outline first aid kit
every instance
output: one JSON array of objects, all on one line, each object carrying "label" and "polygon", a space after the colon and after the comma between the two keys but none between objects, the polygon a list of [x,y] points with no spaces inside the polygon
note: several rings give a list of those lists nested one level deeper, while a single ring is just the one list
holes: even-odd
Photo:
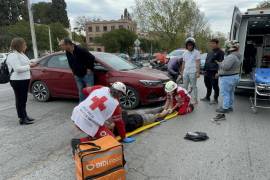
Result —
[{"label": "first aid kit", "polygon": [[123,147],[116,139],[111,136],[106,136],[99,139],[78,144],[75,150],[75,160],[76,176],[77,180],[110,180],[114,179],[121,180],[126,180],[126,173],[124,167],[125,162],[124,158]]}]

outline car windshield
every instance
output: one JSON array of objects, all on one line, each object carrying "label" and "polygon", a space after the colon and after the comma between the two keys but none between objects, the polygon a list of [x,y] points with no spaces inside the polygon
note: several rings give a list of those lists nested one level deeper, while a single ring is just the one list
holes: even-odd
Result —
[{"label": "car windshield", "polygon": [[181,56],[184,52],[184,50],[175,50],[170,53],[169,52],[169,56]]},{"label": "car windshield", "polygon": [[137,67],[137,66],[127,61],[122,58],[112,54],[108,53],[94,53],[95,56],[103,62],[105,63],[114,69],[120,71],[126,71],[130,70],[138,68]]}]

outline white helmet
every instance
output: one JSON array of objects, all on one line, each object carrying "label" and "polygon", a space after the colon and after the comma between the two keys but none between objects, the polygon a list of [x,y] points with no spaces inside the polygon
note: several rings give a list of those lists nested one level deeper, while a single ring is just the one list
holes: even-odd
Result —
[{"label": "white helmet", "polygon": [[172,81],[170,81],[166,83],[165,87],[165,91],[168,93],[172,92],[177,89],[178,85],[174,82]]},{"label": "white helmet", "polygon": [[235,50],[239,49],[240,45],[238,41],[237,40],[233,40],[231,41],[226,41],[225,43],[225,47],[226,51],[231,52],[231,51],[235,51]]},{"label": "white helmet", "polygon": [[186,39],[185,42],[186,43],[190,43],[190,42],[195,44],[196,42],[194,38],[192,37],[190,37]]},{"label": "white helmet", "polygon": [[124,83],[120,82],[116,82],[112,84],[112,88],[125,94],[126,94],[126,85]]}]

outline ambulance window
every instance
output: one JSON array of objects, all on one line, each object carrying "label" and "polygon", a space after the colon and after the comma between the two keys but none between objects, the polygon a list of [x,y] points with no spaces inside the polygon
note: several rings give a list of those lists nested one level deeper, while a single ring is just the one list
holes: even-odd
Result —
[{"label": "ambulance window", "polygon": [[233,40],[236,40],[237,30],[237,25],[234,26],[233,35]]}]

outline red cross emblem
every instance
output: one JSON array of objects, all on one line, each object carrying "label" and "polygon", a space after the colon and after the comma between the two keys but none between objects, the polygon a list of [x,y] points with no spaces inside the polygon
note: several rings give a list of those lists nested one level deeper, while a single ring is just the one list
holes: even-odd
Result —
[{"label": "red cross emblem", "polygon": [[107,97],[104,96],[100,98],[96,96],[91,99],[93,102],[90,106],[91,109],[94,110],[98,108],[99,108],[100,111],[102,111],[106,109],[106,106],[103,104],[108,100]]}]

